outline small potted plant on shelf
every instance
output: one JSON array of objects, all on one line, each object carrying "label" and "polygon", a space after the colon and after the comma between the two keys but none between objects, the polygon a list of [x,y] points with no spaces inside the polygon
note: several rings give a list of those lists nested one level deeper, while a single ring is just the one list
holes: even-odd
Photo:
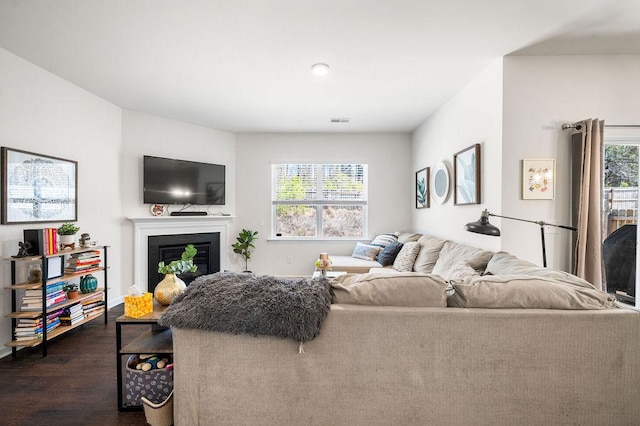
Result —
[{"label": "small potted plant on shelf", "polygon": [[240,254],[244,258],[245,264],[245,272],[252,272],[248,270],[248,261],[251,257],[251,249],[254,248],[253,241],[257,239],[256,235],[258,234],[258,231],[254,231],[243,229],[239,234],[237,238],[237,242],[232,245],[234,253]]},{"label": "small potted plant on shelf", "polygon": [[74,249],[75,247],[75,236],[80,228],[72,223],[64,223],[57,229],[57,233],[60,237],[60,245],[61,249],[69,248]]},{"label": "small potted plant on shelf", "polygon": [[70,283],[65,284],[63,288],[63,291],[67,294],[67,298],[70,299],[74,299],[78,296],[79,292],[79,289],[78,284],[69,282]]}]

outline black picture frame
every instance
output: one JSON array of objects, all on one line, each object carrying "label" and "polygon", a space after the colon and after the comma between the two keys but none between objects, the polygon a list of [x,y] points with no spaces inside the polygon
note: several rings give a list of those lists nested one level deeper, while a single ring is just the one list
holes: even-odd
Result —
[{"label": "black picture frame", "polygon": [[481,204],[481,159],[480,144],[475,144],[454,154],[454,205],[460,205]]},{"label": "black picture frame", "polygon": [[429,166],[424,168],[416,172],[416,183],[415,181],[416,189],[416,206],[415,204],[416,209],[429,208],[430,206],[430,170]]},{"label": "black picture frame", "polygon": [[61,222],[70,222],[77,221],[77,196],[78,166],[76,161],[5,147],[1,147],[2,160],[1,175],[2,208],[0,218],[0,223],[6,224]]},{"label": "black picture frame", "polygon": [[47,257],[47,275],[46,279],[48,280],[56,278],[62,277],[64,273],[64,256],[54,256],[52,257]]}]

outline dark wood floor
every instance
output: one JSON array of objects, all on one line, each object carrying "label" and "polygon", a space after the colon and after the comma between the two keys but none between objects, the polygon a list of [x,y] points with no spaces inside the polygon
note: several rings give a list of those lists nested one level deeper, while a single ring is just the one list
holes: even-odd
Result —
[{"label": "dark wood floor", "polygon": [[[50,343],[48,347],[48,356],[43,358],[41,348],[18,350],[16,360],[9,356],[0,359],[0,425],[146,425],[144,412],[118,412],[117,407],[115,319],[123,313],[123,304],[111,309],[108,314],[109,324],[105,325],[102,317],[67,333]],[[135,327],[123,327],[123,338],[129,339],[141,331]]]}]

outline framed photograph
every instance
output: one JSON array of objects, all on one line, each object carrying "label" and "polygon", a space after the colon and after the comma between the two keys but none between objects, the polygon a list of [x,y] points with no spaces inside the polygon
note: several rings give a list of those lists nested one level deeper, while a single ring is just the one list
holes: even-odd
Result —
[{"label": "framed photograph", "polygon": [[553,200],[555,197],[555,159],[524,159],[522,162],[522,199],[543,200]]},{"label": "framed photograph", "polygon": [[475,144],[455,154],[454,155],[454,205],[481,204],[481,173],[480,144]]},{"label": "framed photograph", "polygon": [[429,192],[430,184],[430,168],[426,167],[416,172],[416,209],[426,208],[430,208],[430,196]]},{"label": "framed photograph", "polygon": [[60,277],[63,275],[63,260],[64,256],[57,256],[53,257],[47,257],[47,280]]},{"label": "framed photograph", "polygon": [[1,147],[2,161],[2,171],[1,182],[2,200],[1,223],[6,224],[45,222],[68,222],[77,220],[77,162],[9,148]]}]

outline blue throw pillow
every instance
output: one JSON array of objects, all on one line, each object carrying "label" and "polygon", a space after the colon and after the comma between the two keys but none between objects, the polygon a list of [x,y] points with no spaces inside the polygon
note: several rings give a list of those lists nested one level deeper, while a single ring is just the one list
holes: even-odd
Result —
[{"label": "blue throw pillow", "polygon": [[402,248],[404,244],[397,242],[388,244],[377,256],[377,260],[383,267],[388,266],[393,264],[395,259]]}]

